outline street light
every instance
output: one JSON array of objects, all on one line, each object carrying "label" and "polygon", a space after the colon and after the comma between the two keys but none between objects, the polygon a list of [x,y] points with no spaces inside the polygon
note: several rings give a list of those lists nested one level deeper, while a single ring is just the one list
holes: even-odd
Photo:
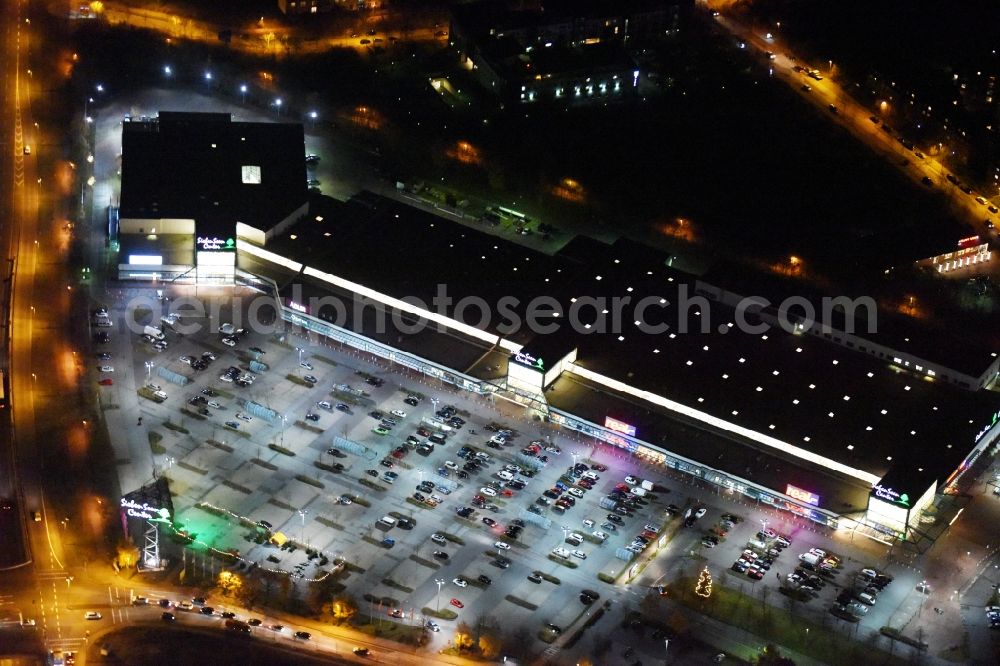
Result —
[{"label": "street light", "polygon": [[276,117],[281,115],[280,114],[282,103],[282,98],[278,98],[274,100],[274,105],[276,109]]},{"label": "street light", "polygon": [[104,92],[104,88],[102,84],[98,83],[96,86],[97,93],[98,92]]},{"label": "street light", "polygon": [[439,612],[440,610],[440,593],[442,586],[447,582],[443,579],[435,579],[435,583],[437,584],[438,588],[436,606],[436,611]]},{"label": "street light", "polygon": [[248,89],[246,85],[245,84],[241,84],[239,90],[240,88],[241,98],[241,103],[245,103],[245,99]]},{"label": "street light", "polygon": [[152,368],[156,365],[154,363],[150,361],[146,361],[145,366],[147,370],[147,384],[151,379],[151,372]]},{"label": "street light", "polygon": [[318,115],[317,111],[313,110],[308,114],[311,121],[311,125],[314,130],[315,127],[315,123],[318,117]]},{"label": "street light", "polygon": [[298,513],[301,519],[301,523],[300,540],[304,542],[304,531],[305,517],[308,512],[308,509],[299,509]]},{"label": "street light", "polygon": [[165,65],[163,69],[165,75],[169,76],[172,75],[172,69],[169,65]]},{"label": "street light", "polygon": [[212,74],[210,71],[206,71],[204,75],[206,81],[211,81],[213,77],[212,78]]}]

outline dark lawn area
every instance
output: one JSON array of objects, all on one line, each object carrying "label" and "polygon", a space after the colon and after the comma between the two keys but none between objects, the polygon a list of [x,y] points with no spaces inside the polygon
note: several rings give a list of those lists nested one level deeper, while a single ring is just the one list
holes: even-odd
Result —
[{"label": "dark lawn area", "polygon": [[[302,652],[280,648],[264,627],[255,629],[255,634],[248,636],[222,630],[191,629],[161,626],[132,626],[100,636],[92,642],[87,655],[87,663],[123,664],[139,666],[210,663],[214,666],[270,665],[311,666],[346,664],[355,662],[339,659],[326,653],[310,656],[305,650],[314,651],[315,647],[300,641]],[[107,645],[111,648],[109,657],[100,657],[100,645]],[[338,649],[349,649],[346,642],[338,640]],[[287,639],[279,643],[291,643]]]}]

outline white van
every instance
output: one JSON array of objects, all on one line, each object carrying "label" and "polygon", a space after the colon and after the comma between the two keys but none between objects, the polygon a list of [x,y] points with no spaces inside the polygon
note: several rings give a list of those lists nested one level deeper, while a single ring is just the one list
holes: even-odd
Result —
[{"label": "white van", "polygon": [[558,547],[552,550],[552,554],[558,557],[564,558],[568,558],[570,554],[568,550]]},{"label": "white van", "polygon": [[648,493],[645,489],[638,486],[635,486],[630,489],[630,493],[636,496],[641,497],[645,496]]},{"label": "white van", "polygon": [[387,527],[391,528],[395,526],[397,522],[396,519],[390,516],[386,515],[379,519],[379,523]]},{"label": "white van", "polygon": [[148,335],[156,340],[164,340],[165,336],[163,332],[159,329],[153,326],[145,326],[142,334]]}]

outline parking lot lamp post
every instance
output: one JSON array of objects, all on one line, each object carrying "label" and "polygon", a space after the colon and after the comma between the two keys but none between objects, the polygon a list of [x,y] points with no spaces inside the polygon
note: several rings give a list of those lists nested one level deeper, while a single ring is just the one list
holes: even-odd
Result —
[{"label": "parking lot lamp post", "polygon": [[315,128],[315,124],[318,117],[318,112],[314,110],[311,110],[308,115],[311,121],[311,125],[314,130]]},{"label": "parking lot lamp post", "polygon": [[665,663],[667,660],[669,648],[669,638],[665,639]]},{"label": "parking lot lamp post", "polygon": [[298,354],[298,362],[300,363],[302,362],[302,358],[303,348],[296,347],[295,350]]},{"label": "parking lot lamp post", "polygon": [[281,439],[281,446],[283,447],[284,443],[284,440],[285,426],[287,422],[287,416],[282,414],[281,418],[282,422]]},{"label": "parking lot lamp post", "polygon": [[155,364],[153,362],[147,361],[146,360],[145,365],[147,372],[147,382],[148,384],[151,379],[151,371]]},{"label": "parking lot lamp post", "polygon": [[435,583],[437,584],[438,588],[436,606],[436,611],[439,612],[440,610],[440,593],[442,586],[447,582],[443,579],[435,579]]},{"label": "parking lot lamp post", "polygon": [[304,530],[305,518],[308,512],[308,509],[299,509],[298,513],[301,519],[300,541],[304,542]]},{"label": "parking lot lamp post", "polygon": [[247,91],[248,89],[246,85],[245,84],[241,84],[239,90],[240,90],[241,98],[241,103],[245,103]]}]

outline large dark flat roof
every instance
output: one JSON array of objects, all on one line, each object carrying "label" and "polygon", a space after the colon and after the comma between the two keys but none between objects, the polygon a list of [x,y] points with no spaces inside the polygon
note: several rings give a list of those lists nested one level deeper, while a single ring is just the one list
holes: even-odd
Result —
[{"label": "large dark flat roof", "polygon": [[[629,297],[632,303],[651,296],[655,305],[647,309],[645,323],[669,325],[664,333],[649,333],[636,326],[626,307],[620,330],[601,331],[594,315],[582,319],[593,326],[581,332],[561,331],[556,337],[569,336],[578,348],[577,366],[589,370],[878,477],[901,464],[929,470],[940,480],[956,468],[974,446],[976,436],[1000,405],[1000,395],[987,391],[970,392],[895,368],[891,364],[808,335],[795,335],[774,327],[762,333],[741,332],[734,309],[714,302],[706,312],[701,306],[683,307],[682,289],[695,296],[695,277],[668,268],[665,255],[623,240],[615,244],[574,283],[578,297]],[[525,351],[539,357],[554,346],[541,338],[526,345]],[[646,404],[653,410],[666,412],[666,408]]]},{"label": "large dark flat roof", "polygon": [[[991,327],[980,327],[976,330],[949,320],[945,322],[919,321],[880,308],[877,313],[877,320],[872,326],[875,332],[869,333],[869,322],[862,319],[855,321],[854,328],[856,334],[872,342],[937,363],[975,377],[980,376],[996,358],[996,350],[1000,340]],[[822,311],[820,303],[826,294],[802,281],[761,272],[733,262],[724,262],[713,267],[700,278],[706,282],[744,296],[763,296],[776,304],[789,297],[804,298],[813,303],[817,313]],[[843,328],[843,319],[835,317],[830,323],[833,327]]]},{"label": "large dark flat roof", "polygon": [[[683,306],[682,287],[694,298],[696,277],[670,268],[667,254],[624,239],[610,246],[587,238],[571,241],[555,256],[548,256],[383,197],[366,194],[343,204],[324,197],[313,215],[268,244],[268,250],[392,297],[416,296],[429,303],[442,283],[454,299],[476,295],[493,305],[503,294],[526,301],[536,295],[552,296],[564,306],[559,332],[540,335],[524,329],[505,335],[550,366],[572,348],[578,348],[577,366],[651,394],[637,397],[602,387],[597,393],[615,398],[628,418],[646,419],[638,437],[672,450],[682,444],[661,438],[671,421],[685,421],[691,429],[699,422],[648,400],[653,394],[778,441],[778,447],[728,432],[724,438],[730,448],[740,441],[753,461],[757,455],[784,461],[780,471],[788,477],[793,469],[809,470],[855,489],[851,474],[879,478],[891,471],[896,478],[944,478],[962,462],[1000,404],[997,393],[966,391],[904,371],[888,363],[813,336],[787,333],[777,328],[755,333],[739,331],[733,309],[714,302],[709,310]],[[439,331],[427,338],[392,332],[378,339],[450,366],[492,379],[503,372],[497,349],[463,336]],[[549,398],[566,411],[593,415],[596,422],[615,415],[589,392],[563,392],[564,382],[585,383],[581,374],[560,379]],[[602,306],[614,312],[613,298],[630,299],[622,310],[619,329],[600,327],[598,308],[587,306],[577,313],[580,326],[574,329],[570,310],[589,299],[606,298]],[[746,468],[761,474],[751,462],[737,467],[694,446],[688,457],[746,478]],[[632,306],[646,298],[645,324],[667,324],[668,330],[656,333],[637,327]],[[851,469],[831,472],[809,456],[821,456]],[[354,297],[317,280],[299,277],[313,288]],[[476,326],[478,309],[466,310],[465,323]],[[496,334],[496,320],[482,327]]]},{"label": "large dark flat roof", "polygon": [[[500,298],[516,298],[521,305],[512,307],[513,311],[523,314],[523,306],[533,297],[558,291],[583,268],[578,262],[544,254],[438,216],[372,193],[363,193],[344,203],[323,197],[313,202],[309,217],[268,242],[268,250],[399,299],[407,297],[418,299],[434,310],[433,301],[440,285],[453,300],[448,310],[449,315],[464,297],[477,297],[490,305],[493,311],[489,322],[479,328],[499,335],[502,319],[495,310]],[[470,303],[464,310],[464,321],[476,326],[481,319],[479,308]],[[503,336],[516,342],[526,342],[530,336],[525,330]]]},{"label": "large dark flat roof", "polygon": [[[122,179],[120,213],[121,218],[182,218],[195,220],[199,236],[234,237],[236,222],[242,222],[266,231],[307,202],[304,137],[302,125],[296,124],[233,122],[227,113],[185,113],[161,111],[157,119],[123,121],[122,142]],[[259,177],[259,183],[245,182]]]}]

